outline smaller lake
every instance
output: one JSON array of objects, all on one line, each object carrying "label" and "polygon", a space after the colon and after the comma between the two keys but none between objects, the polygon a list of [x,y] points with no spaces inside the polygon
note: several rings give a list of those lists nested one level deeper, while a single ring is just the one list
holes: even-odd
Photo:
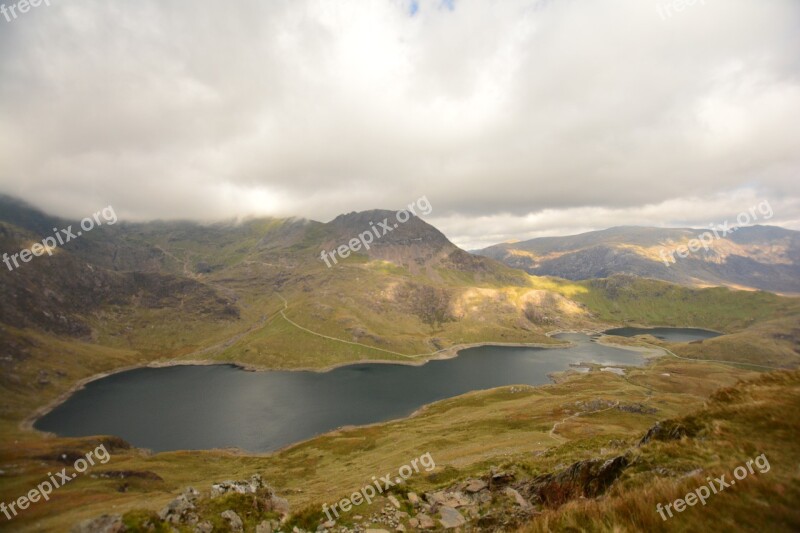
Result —
[{"label": "smaller lake", "polygon": [[394,364],[354,364],[340,367],[327,372],[281,371],[248,372],[232,365],[182,366],[137,369],[119,373],[91,382],[34,424],[35,428],[62,436],[117,435],[136,446],[159,451],[235,447],[254,452],[272,451],[346,425],[364,425],[407,416],[426,404],[474,391],[510,385],[540,385],[552,382],[547,374],[566,370],[572,365],[588,361],[606,366],[644,364],[641,353],[591,342],[591,337],[581,334],[559,334],[556,338],[576,343],[568,348],[543,348],[488,346],[464,349],[455,358],[431,361],[421,366]]},{"label": "smaller lake", "polygon": [[667,328],[669,327],[651,328],[622,327],[603,331],[607,335],[614,335],[628,337],[632,337],[638,335],[651,335],[662,340],[669,342],[688,342],[713,338],[722,335],[719,333],[703,329],[691,328]]}]

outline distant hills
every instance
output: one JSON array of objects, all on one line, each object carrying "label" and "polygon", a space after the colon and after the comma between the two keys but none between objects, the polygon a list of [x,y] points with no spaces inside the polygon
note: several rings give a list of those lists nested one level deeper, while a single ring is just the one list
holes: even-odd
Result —
[{"label": "distant hills", "polygon": [[692,286],[727,286],[746,289],[758,289],[781,293],[800,294],[800,232],[776,227],[759,225],[742,227],[723,238],[706,239],[708,246],[688,253],[688,257],[680,257],[674,250],[701,236],[708,230],[641,227],[618,227],[571,236],[538,238],[520,242],[498,244],[472,253],[501,261],[509,266],[522,269],[532,274],[554,276],[572,280],[583,280],[608,277],[618,273],[656,279]]}]

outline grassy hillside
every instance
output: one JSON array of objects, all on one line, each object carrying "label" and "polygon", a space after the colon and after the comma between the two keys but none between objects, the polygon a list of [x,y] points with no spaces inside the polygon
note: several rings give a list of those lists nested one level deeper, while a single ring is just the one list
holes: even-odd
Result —
[{"label": "grassy hillside", "polygon": [[[677,441],[654,442],[634,450],[634,467],[625,473],[606,497],[595,501],[575,501],[557,509],[547,510],[523,530],[531,532],[565,530],[616,532],[639,531],[708,531],[731,530],[766,531],[797,531],[800,526],[800,513],[796,504],[800,499],[800,479],[797,468],[800,457],[800,447],[796,438],[800,428],[795,412],[800,404],[800,372],[768,374],[753,381],[718,391],[704,408],[672,422],[690,428],[692,435]],[[735,483],[718,494],[712,494],[704,505],[697,504],[665,520],[656,512],[656,506],[670,503],[708,483],[707,478],[716,478],[723,475]],[[731,472],[762,454],[766,456],[770,468],[758,470],[737,482]]]},{"label": "grassy hillside", "polygon": [[723,288],[694,289],[652,280],[623,276],[615,276],[611,278],[581,282],[588,290],[575,295],[575,299],[585,304],[596,314],[598,319],[609,322],[655,325],[701,327],[723,332],[739,331],[760,322],[800,313],[800,298],[784,298],[768,292],[757,292],[739,291]]},{"label": "grassy hillside", "polygon": [[[753,367],[735,367],[714,360],[792,367],[798,364],[800,300],[756,292],[690,288],[626,276],[582,282],[534,276],[458,250],[437,231],[420,220],[367,253],[355,253],[328,269],[319,258],[320,251],[344,242],[373,214],[343,217],[330,224],[293,220],[260,220],[210,226],[182,223],[121,224],[95,232],[52,258],[43,257],[0,279],[4,301],[0,318],[0,394],[0,499],[10,501],[77,452],[97,443],[98,439],[62,439],[30,431],[22,422],[90,377],[131,366],[185,362],[234,362],[263,369],[322,368],[366,359],[417,363],[477,343],[559,343],[546,334],[560,330],[600,330],[623,324],[707,327],[727,334],[701,343],[668,344],[652,338],[617,340],[629,344],[658,344],[675,354],[621,376],[598,371],[559,376],[557,384],[539,388],[507,388],[473,393],[429,406],[413,418],[328,434],[274,454],[253,456],[230,451],[182,452],[152,454],[106,439],[113,448],[108,477],[82,477],[57,492],[46,506],[35,506],[13,522],[14,530],[64,531],[78,520],[107,512],[156,511],[188,484],[207,490],[211,481],[262,474],[297,511],[331,501],[361,487],[370,476],[385,473],[428,451],[437,459],[437,471],[408,481],[420,493],[471,476],[485,475],[490,466],[513,468],[523,475],[548,472],[572,461],[609,456],[631,447],[656,420],[676,417],[701,407],[715,388],[756,376]],[[36,237],[39,226],[58,226],[63,222],[20,210],[0,228],[4,247],[13,249]]]},{"label": "grassy hillside", "polygon": [[[229,452],[175,452],[152,455],[134,450],[115,449],[109,464],[94,470],[95,475],[105,470],[156,473],[163,481],[134,477],[125,480],[82,478],[58,491],[46,506],[35,507],[14,523],[21,530],[60,531],[79,520],[113,510],[118,513],[140,508],[157,510],[188,484],[207,491],[212,480],[243,479],[260,472],[296,510],[339,499],[369,482],[371,475],[382,475],[429,451],[438,466],[433,473],[408,479],[408,489],[422,492],[450,484],[456,479],[483,474],[492,466],[519,468],[523,472],[543,472],[574,460],[614,454],[636,442],[655,421],[697,409],[716,388],[755,374],[718,364],[661,359],[650,366],[633,370],[623,377],[604,372],[565,375],[557,384],[541,387],[508,387],[470,394],[431,405],[412,418],[367,427],[342,430],[297,445],[280,452],[263,456],[250,456]],[[32,434],[20,434],[15,444],[7,442],[0,447],[0,463],[14,466],[14,478],[1,478],[0,497],[5,498],[34,483],[60,463],[54,459],[66,451],[91,447],[92,439],[44,439]],[[651,415],[614,409],[596,413],[592,403],[651,406],[655,410]],[[352,522],[354,514],[369,515],[369,509],[361,508],[346,519]]]}]

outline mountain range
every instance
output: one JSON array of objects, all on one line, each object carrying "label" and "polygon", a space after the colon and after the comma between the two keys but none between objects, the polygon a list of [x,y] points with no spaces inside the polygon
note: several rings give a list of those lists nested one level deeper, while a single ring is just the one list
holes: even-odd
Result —
[{"label": "mountain range", "polygon": [[[617,227],[570,236],[538,238],[519,242],[498,244],[473,252],[479,255],[492,258],[535,275],[553,276],[573,280],[582,280],[608,277],[615,274],[627,274],[677,283],[689,286],[726,286],[745,289],[756,289],[789,294],[800,294],[800,232],[772,226],[740,226],[732,234],[718,238],[708,230],[683,228]],[[696,240],[693,251],[686,245]],[[704,244],[699,241],[706,232],[710,237],[704,237]],[[683,258],[678,252],[683,246]]]}]

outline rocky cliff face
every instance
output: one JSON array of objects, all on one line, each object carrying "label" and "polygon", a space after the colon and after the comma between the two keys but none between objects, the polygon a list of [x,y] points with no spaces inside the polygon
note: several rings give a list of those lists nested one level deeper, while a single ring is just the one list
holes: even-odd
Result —
[{"label": "rocky cliff face", "polygon": [[[113,271],[88,261],[68,248],[58,248],[52,257],[36,257],[12,271],[3,272],[0,287],[0,319],[3,323],[19,328],[30,328],[67,336],[87,338],[91,335],[89,320],[92,315],[109,306],[134,306],[148,309],[181,308],[183,312],[216,319],[237,319],[239,312],[234,301],[215,293],[214,289],[197,281],[169,274],[141,271]],[[17,251],[37,241],[32,234],[6,224],[0,227],[0,249]]]}]

